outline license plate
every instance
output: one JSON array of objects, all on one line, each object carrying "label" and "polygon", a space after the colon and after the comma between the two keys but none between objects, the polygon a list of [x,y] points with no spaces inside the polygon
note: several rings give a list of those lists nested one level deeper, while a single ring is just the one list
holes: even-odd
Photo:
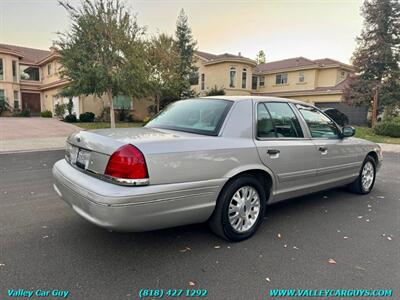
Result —
[{"label": "license plate", "polygon": [[83,149],[79,149],[76,161],[76,165],[82,168],[87,169],[89,165],[90,157],[90,151],[85,150]]}]

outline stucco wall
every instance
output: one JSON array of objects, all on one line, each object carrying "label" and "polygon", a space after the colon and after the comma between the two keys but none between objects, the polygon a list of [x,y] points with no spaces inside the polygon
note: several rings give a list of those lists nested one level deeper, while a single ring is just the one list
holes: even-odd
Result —
[{"label": "stucco wall", "polygon": [[309,70],[301,70],[304,74],[304,82],[299,82],[299,72],[301,71],[295,70],[297,71],[281,72],[288,74],[288,79],[287,84],[276,84],[276,75],[282,73],[277,73],[261,75],[265,77],[265,83],[264,87],[258,86],[257,92],[267,92],[265,93],[272,92],[286,91],[299,90],[307,90],[315,88],[317,69],[311,69]]},{"label": "stucco wall", "polygon": [[[4,91],[5,96],[10,106],[13,107],[14,105],[14,91],[18,91],[19,106],[21,107],[21,96],[19,82],[19,62],[18,64],[19,59],[17,56],[6,54],[0,53],[0,56],[3,60],[3,80],[0,80],[0,89]],[[12,62],[13,60],[17,61],[17,76],[16,81],[13,80],[12,71]]]}]

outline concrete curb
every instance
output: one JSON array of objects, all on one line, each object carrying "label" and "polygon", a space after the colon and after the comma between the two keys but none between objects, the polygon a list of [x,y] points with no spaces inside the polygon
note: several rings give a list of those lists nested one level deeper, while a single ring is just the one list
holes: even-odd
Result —
[{"label": "concrete curb", "polygon": [[400,144],[389,144],[379,143],[379,145],[380,145],[383,152],[389,152],[396,153],[400,153]]}]

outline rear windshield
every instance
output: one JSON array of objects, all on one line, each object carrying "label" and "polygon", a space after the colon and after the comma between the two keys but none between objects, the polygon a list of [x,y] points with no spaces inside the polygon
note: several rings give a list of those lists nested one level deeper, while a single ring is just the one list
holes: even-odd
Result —
[{"label": "rear windshield", "polygon": [[178,101],[169,105],[146,124],[146,127],[154,127],[188,132],[209,135],[218,135],[221,126],[232,104],[232,101],[215,99],[203,99],[191,99]]}]

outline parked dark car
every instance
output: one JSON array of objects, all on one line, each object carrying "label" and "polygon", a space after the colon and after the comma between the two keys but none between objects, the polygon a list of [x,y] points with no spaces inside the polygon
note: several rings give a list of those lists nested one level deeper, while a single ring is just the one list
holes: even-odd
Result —
[{"label": "parked dark car", "polygon": [[349,124],[349,118],[343,113],[337,109],[335,108],[322,108],[321,110],[327,115],[335,121],[338,125],[343,126],[344,126]]}]

